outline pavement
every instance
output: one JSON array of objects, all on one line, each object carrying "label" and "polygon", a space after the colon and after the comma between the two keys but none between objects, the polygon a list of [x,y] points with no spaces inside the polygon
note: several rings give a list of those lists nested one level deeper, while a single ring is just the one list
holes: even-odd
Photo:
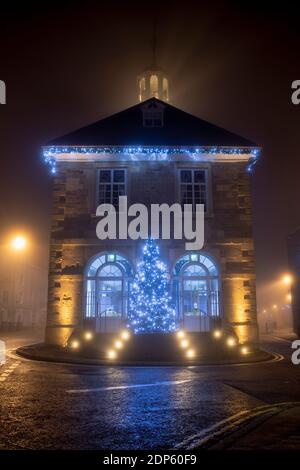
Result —
[{"label": "pavement", "polygon": [[300,451],[300,402],[298,405],[282,411],[276,414],[245,434],[243,434],[230,443],[226,448],[233,450],[247,450],[249,451],[258,449],[263,450],[279,450]]},{"label": "pavement", "polygon": [[26,344],[26,339],[10,339],[7,362],[0,369],[0,398],[1,408],[0,449],[63,449],[146,450],[206,448],[245,449],[300,449],[300,367],[291,363],[292,344],[285,338],[263,336],[261,346],[271,353],[275,353],[275,359],[249,364],[241,364],[190,366],[150,366],[146,367],[102,366],[40,362],[18,357],[11,351],[21,344]]}]

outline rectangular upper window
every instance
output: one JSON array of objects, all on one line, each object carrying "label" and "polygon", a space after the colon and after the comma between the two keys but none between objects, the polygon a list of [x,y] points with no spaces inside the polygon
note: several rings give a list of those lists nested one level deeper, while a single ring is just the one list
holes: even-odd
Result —
[{"label": "rectangular upper window", "polygon": [[162,127],[163,125],[163,114],[161,111],[155,112],[144,112],[144,127]]},{"label": "rectangular upper window", "polygon": [[116,209],[118,208],[118,200],[119,196],[126,195],[126,169],[109,169],[105,168],[99,170],[98,190],[98,204],[108,203],[113,204]]},{"label": "rectangular upper window", "polygon": [[193,206],[193,210],[195,210],[196,204],[204,204],[204,209],[207,213],[208,196],[207,198],[208,190],[208,173],[207,169],[179,169],[180,187],[180,201],[182,205],[186,204],[190,204]]},{"label": "rectangular upper window", "polygon": [[141,110],[143,115],[143,127],[163,127],[164,123],[164,110],[165,106],[163,104],[154,102],[150,102],[142,106]]}]

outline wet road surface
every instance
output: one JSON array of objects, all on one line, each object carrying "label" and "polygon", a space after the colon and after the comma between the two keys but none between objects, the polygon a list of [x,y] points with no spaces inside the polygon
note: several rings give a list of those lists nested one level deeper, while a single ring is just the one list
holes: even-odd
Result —
[{"label": "wet road surface", "polygon": [[292,351],[290,343],[272,338],[266,338],[264,344],[265,349],[284,355],[284,360],[251,365],[184,367],[108,367],[55,364],[10,358],[0,369],[0,398],[1,408],[0,449],[160,449],[172,448],[190,436],[236,413],[262,405],[288,401],[300,401],[300,366],[294,366],[290,359]]}]

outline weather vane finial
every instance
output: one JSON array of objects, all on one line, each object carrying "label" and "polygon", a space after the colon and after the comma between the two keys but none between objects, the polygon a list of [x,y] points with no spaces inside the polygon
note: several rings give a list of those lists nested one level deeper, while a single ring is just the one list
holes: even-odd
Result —
[{"label": "weather vane finial", "polygon": [[154,70],[156,66],[156,56],[157,38],[157,20],[155,16],[154,15],[153,22],[153,26],[152,45],[152,66]]},{"label": "weather vane finial", "polygon": [[[154,97],[162,101],[170,102],[169,84],[169,80],[167,75],[163,69],[157,66],[156,56],[157,50],[157,17],[153,15],[152,20],[152,39],[151,43],[152,49],[152,61],[149,67],[145,69],[138,75],[137,80],[138,98],[140,102],[147,100]],[[147,41],[147,44],[150,44],[150,41]]]}]

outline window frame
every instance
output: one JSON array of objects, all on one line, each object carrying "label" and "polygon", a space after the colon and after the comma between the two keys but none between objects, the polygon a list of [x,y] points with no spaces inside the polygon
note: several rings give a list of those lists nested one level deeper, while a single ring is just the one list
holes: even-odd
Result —
[{"label": "window frame", "polygon": [[[100,282],[104,280],[117,281],[121,281],[122,303],[122,309],[120,319],[122,321],[128,318],[129,299],[130,291],[130,286],[134,278],[134,274],[132,263],[124,256],[118,252],[114,251],[108,251],[106,252],[99,252],[89,260],[84,269],[84,275],[82,303],[83,321],[92,321],[97,318],[99,318],[99,302],[98,297],[100,290]],[[121,272],[122,276],[101,276],[101,270],[109,265],[116,266]],[[96,266],[95,271],[91,274],[90,270],[92,265],[99,260],[100,264]],[[88,284],[90,281],[94,283],[94,288],[89,291]],[[89,292],[93,293],[88,297]],[[94,315],[90,313],[94,311]],[[123,263],[127,264],[127,268],[124,264]]]},{"label": "window frame", "polygon": [[[207,301],[208,313],[206,318],[213,319],[208,321],[216,322],[216,327],[220,322],[220,326],[223,321],[223,305],[221,268],[217,260],[208,253],[206,252],[200,251],[198,252],[186,252],[174,262],[172,269],[172,294],[175,302],[177,319],[179,325],[183,328],[184,316],[184,283],[188,280],[205,280],[207,289]],[[185,275],[185,270],[192,265],[201,266],[206,273],[205,275],[201,275],[189,276]],[[199,331],[208,331],[205,329],[201,329],[203,325],[200,323],[201,327]],[[212,314],[214,310],[216,314]],[[212,322],[212,329],[214,326]],[[208,326],[206,323],[204,327]]]},{"label": "window frame", "polygon": [[[96,177],[96,208],[101,204],[112,204],[115,208],[116,212],[120,211],[119,210],[119,206],[114,206],[113,201],[113,185],[116,184],[124,184],[125,187],[123,195],[126,196],[128,197],[128,171],[127,167],[123,167],[115,166],[117,167],[107,166],[109,167],[104,166],[103,167],[97,168]],[[111,182],[109,183],[101,183],[106,185],[106,184],[111,186],[111,193],[110,202],[105,201],[101,202],[100,201],[99,199],[100,195],[100,172],[102,171],[110,171],[112,175],[111,176]],[[113,178],[113,172],[120,170],[124,172],[124,183],[114,183]],[[119,194],[118,197],[120,196]]]},{"label": "window frame", "polygon": [[194,185],[199,183],[194,183],[194,177],[195,171],[204,171],[205,177],[205,205],[204,216],[212,216],[212,202],[211,179],[211,168],[208,166],[196,166],[190,165],[186,166],[181,166],[177,168],[177,199],[183,209],[182,193],[181,184],[186,184],[181,182],[181,171],[192,171],[192,183],[186,183],[187,184],[191,184],[193,189],[192,195],[193,203],[192,202],[193,209],[192,211],[195,215],[195,196]]}]

